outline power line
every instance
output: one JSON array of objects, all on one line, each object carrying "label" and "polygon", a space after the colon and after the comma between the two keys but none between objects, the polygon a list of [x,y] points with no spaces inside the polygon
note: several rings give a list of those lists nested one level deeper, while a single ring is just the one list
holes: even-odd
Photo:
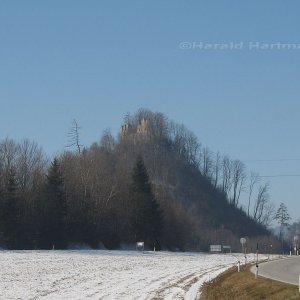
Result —
[{"label": "power line", "polygon": [[300,174],[279,174],[277,175],[259,175],[256,177],[300,177]]},{"label": "power line", "polygon": [[246,160],[243,161],[247,162],[274,162],[289,161],[300,161],[300,158],[284,158],[282,159],[260,159]]}]

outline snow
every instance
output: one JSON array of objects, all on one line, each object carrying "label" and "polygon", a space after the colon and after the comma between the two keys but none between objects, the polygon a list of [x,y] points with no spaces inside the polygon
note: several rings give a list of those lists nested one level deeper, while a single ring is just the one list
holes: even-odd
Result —
[{"label": "snow", "polygon": [[[199,290],[204,282],[213,278],[230,267],[237,264],[238,259],[243,263],[244,259],[243,254],[215,254],[193,253],[153,252],[91,250],[85,251],[75,250],[77,251],[0,251],[0,299],[81,299],[131,299],[186,299],[190,300],[199,298],[200,294]],[[255,260],[257,256],[253,255],[248,256],[248,261]],[[267,256],[260,256],[261,260]]]}]

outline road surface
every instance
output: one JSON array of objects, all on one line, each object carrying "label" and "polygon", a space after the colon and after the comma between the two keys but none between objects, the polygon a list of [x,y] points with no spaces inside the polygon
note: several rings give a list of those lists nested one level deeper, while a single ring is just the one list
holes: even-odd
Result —
[{"label": "road surface", "polygon": [[[259,264],[259,270],[258,275],[279,281],[295,285],[299,285],[300,265],[300,256],[295,257],[291,257],[283,259]],[[251,270],[254,274],[256,271],[256,266],[252,266]]]}]

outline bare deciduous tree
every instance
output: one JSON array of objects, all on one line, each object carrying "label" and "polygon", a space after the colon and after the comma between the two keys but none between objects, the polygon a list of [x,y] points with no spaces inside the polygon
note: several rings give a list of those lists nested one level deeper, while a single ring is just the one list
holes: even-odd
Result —
[{"label": "bare deciduous tree", "polygon": [[115,140],[110,131],[111,130],[105,130],[101,138],[100,143],[100,147],[104,150],[108,152],[113,152],[116,144]]},{"label": "bare deciduous tree", "polygon": [[15,162],[17,154],[18,149],[18,145],[17,144],[14,140],[7,138],[1,142],[0,145],[0,166],[2,171],[8,172]]},{"label": "bare deciduous tree", "polygon": [[18,167],[18,178],[22,189],[25,190],[32,187],[34,182],[36,173],[41,173],[45,171],[45,167],[47,163],[41,147],[36,143],[27,139],[23,139],[19,145],[18,150],[18,157],[17,161]]},{"label": "bare deciduous tree", "polygon": [[269,202],[265,205],[264,213],[261,219],[261,224],[267,227],[269,227],[274,219],[275,215],[275,205],[273,203]]},{"label": "bare deciduous tree", "polygon": [[213,164],[212,155],[212,153],[208,147],[206,147],[202,149],[202,169],[201,167],[202,173],[205,177],[210,178],[211,176]]},{"label": "bare deciduous tree", "polygon": [[227,197],[228,199],[229,197],[230,191],[232,187],[232,163],[229,157],[228,156],[224,156],[222,162],[222,190]]},{"label": "bare deciduous tree", "polygon": [[215,155],[214,164],[213,162],[213,167],[212,178],[214,187],[217,188],[218,184],[219,184],[221,168],[222,167],[221,162],[221,155],[218,151]]},{"label": "bare deciduous tree", "polygon": [[256,173],[252,172],[251,171],[250,180],[249,186],[248,203],[247,214],[249,217],[250,213],[250,209],[252,196],[254,188],[254,186],[260,182],[260,178]]},{"label": "bare deciduous tree", "polygon": [[258,223],[262,223],[264,212],[269,201],[269,194],[268,192],[269,188],[269,184],[267,183],[264,184],[259,186],[258,192],[254,206],[253,213],[253,217]]},{"label": "bare deciduous tree", "polygon": [[73,119],[71,128],[70,129],[68,133],[69,143],[67,146],[67,147],[71,147],[75,146],[76,147],[79,154],[81,154],[81,150],[83,146],[80,142],[80,135],[81,125],[80,127],[76,119]]},{"label": "bare deciduous tree", "polygon": [[231,200],[231,202],[236,208],[238,205],[241,192],[244,188],[245,181],[246,177],[245,166],[240,160],[234,160],[232,163],[232,186],[233,194]]},{"label": "bare deciduous tree", "polygon": [[186,138],[186,143],[187,157],[188,163],[195,166],[195,167],[199,167],[198,156],[199,158],[200,144],[197,138],[193,132],[189,131],[187,131]]}]

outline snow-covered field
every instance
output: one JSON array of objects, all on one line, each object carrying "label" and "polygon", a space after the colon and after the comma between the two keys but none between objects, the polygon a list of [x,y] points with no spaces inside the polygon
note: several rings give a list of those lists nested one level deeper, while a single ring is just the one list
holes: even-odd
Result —
[{"label": "snow-covered field", "polygon": [[[0,299],[73,299],[186,299],[196,299],[200,297],[199,289],[204,282],[215,277],[231,266],[236,265],[238,260],[244,261],[242,254],[212,254],[155,252],[117,251],[0,251]],[[250,255],[247,260],[254,260],[256,256]],[[261,260],[266,257],[260,256]]]}]

